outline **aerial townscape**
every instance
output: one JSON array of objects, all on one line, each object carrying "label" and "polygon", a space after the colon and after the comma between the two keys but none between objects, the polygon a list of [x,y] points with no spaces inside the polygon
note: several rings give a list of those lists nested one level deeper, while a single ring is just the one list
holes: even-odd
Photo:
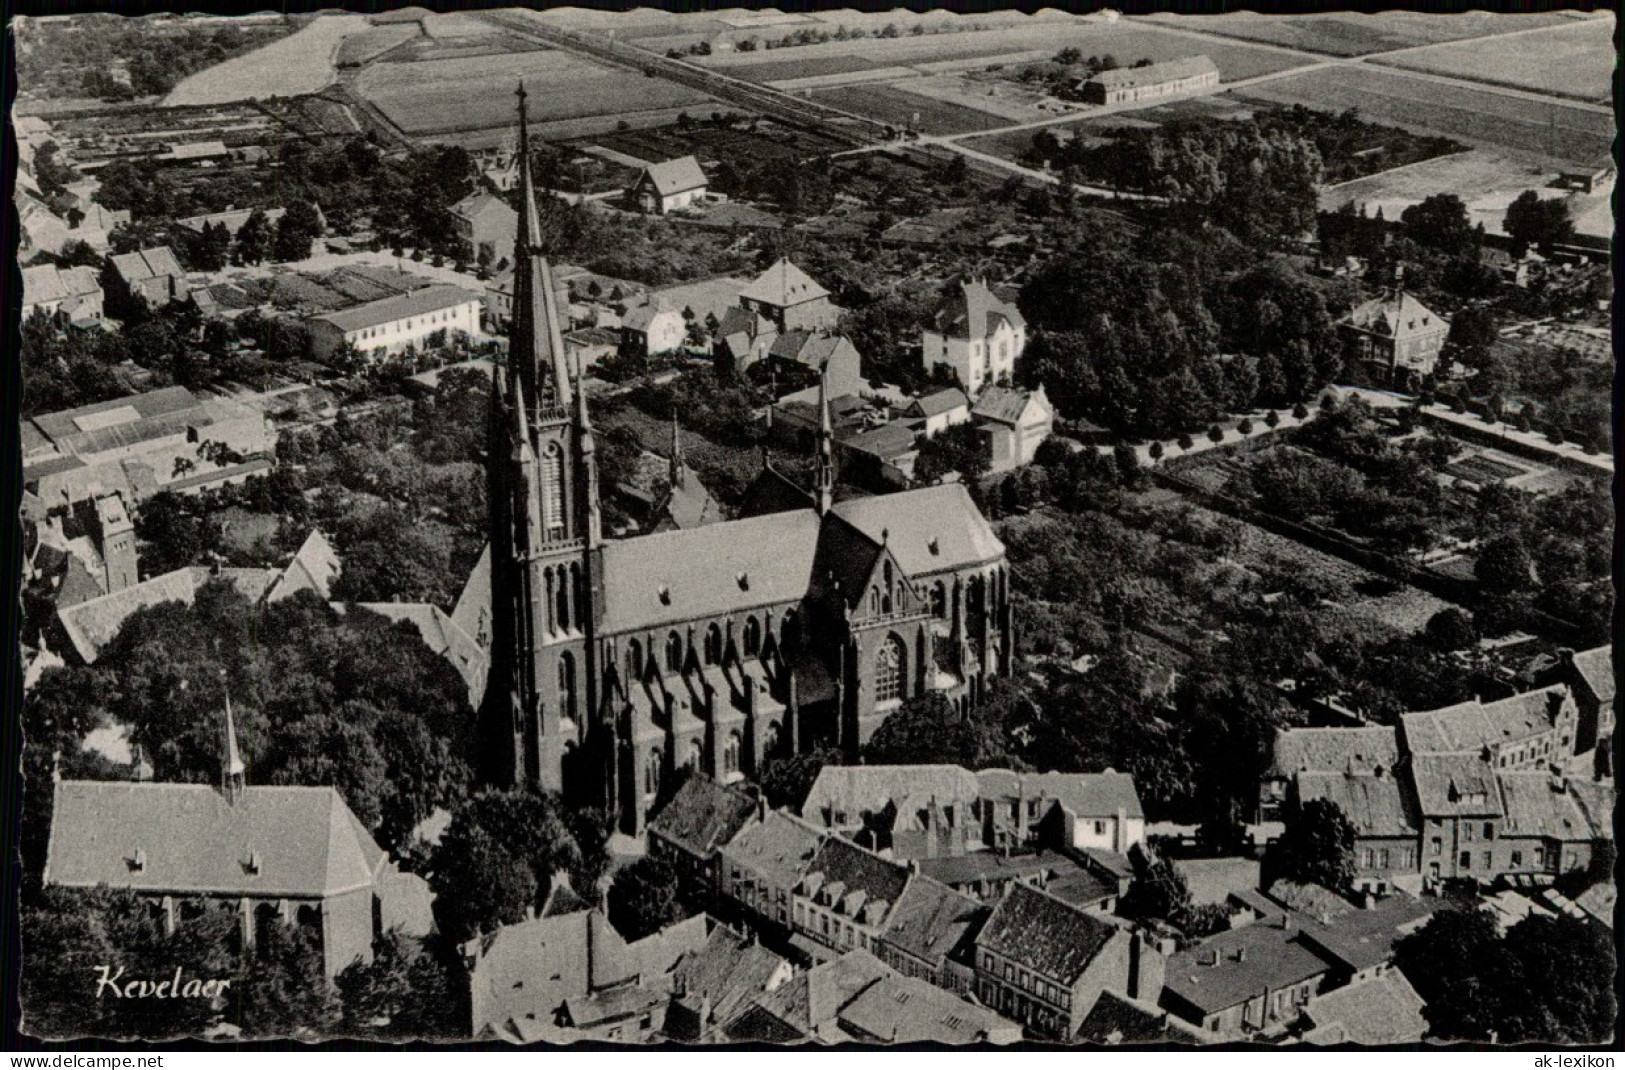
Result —
[{"label": "aerial townscape", "polygon": [[382,13],[15,17],[18,258],[21,274],[22,1031],[37,1038],[778,1045],[1602,1045],[1615,1039],[1615,662],[1612,646],[1612,13],[1225,16],[512,9],[439,14],[411,6]]}]

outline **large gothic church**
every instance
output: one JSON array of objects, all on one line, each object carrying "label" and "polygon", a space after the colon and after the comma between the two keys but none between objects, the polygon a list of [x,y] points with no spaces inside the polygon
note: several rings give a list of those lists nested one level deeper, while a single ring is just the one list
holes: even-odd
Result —
[{"label": "large gothic church", "polygon": [[490,667],[480,716],[492,780],[537,783],[579,804],[611,808],[624,832],[640,833],[663,780],[687,765],[725,782],[751,776],[769,756],[832,745],[854,753],[901,702],[924,692],[941,692],[961,706],[978,702],[989,677],[1008,673],[1013,650],[1005,549],[962,486],[951,484],[835,503],[833,449],[826,398],[813,488],[802,489],[765,464],[743,519],[625,539],[602,537],[593,429],[579,368],[570,367],[560,329],[560,299],[541,245],[522,86],[519,92],[521,194],[509,359],[493,376],[488,451],[490,526]]}]

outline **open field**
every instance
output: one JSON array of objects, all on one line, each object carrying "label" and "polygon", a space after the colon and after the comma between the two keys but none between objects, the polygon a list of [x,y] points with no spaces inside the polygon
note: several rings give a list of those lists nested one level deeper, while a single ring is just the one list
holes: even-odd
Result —
[{"label": "open field", "polygon": [[1010,123],[1008,118],[908,91],[905,85],[870,85],[842,87],[814,92],[814,99],[844,110],[899,127],[910,126],[927,135],[957,134],[996,128]]},{"label": "open field", "polygon": [[1550,188],[1557,178],[1557,170],[1538,157],[1485,148],[1479,148],[1395,169],[1321,190],[1320,208],[1331,211],[1349,203],[1363,206],[1373,216],[1380,207],[1386,219],[1396,219],[1403,210],[1441,191],[1449,191],[1464,200],[1473,224],[1482,223],[1488,233],[1501,234],[1507,205],[1525,190],[1534,190],[1544,197],[1567,197],[1579,233],[1612,234],[1612,220],[1608,189],[1589,195]]},{"label": "open field", "polygon": [[423,37],[395,49],[382,59],[384,63],[407,63],[476,58],[546,50],[545,46],[530,40],[497,32],[480,35],[463,35],[453,38],[439,39]]},{"label": "open field", "polygon": [[510,126],[514,120],[514,88],[521,77],[529,90],[529,116],[537,123],[655,111],[703,103],[709,99],[697,91],[655,78],[641,78],[559,51],[536,51],[518,54],[397,64],[377,64],[363,71],[357,82],[357,90],[409,134],[426,135],[488,130]]},{"label": "open field", "polygon": [[1562,14],[1508,15],[1479,12],[1439,15],[1391,11],[1375,16],[1348,13],[1296,16],[1273,16],[1246,12],[1189,19],[1171,15],[1152,16],[1154,21],[1164,21],[1220,35],[1330,55],[1351,57],[1410,47],[1470,39],[1568,22],[1570,17]]},{"label": "open field", "polygon": [[1356,108],[1364,119],[1451,138],[1465,143],[1514,150],[1543,158],[1553,164],[1591,161],[1610,152],[1614,131],[1613,117],[1608,113],[1451,85],[1427,78],[1362,67],[1334,67],[1284,77],[1247,89],[1244,97],[1335,111]]},{"label": "open field", "polygon": [[198,72],[176,85],[163,102],[164,106],[204,105],[278,96],[297,96],[319,92],[336,80],[335,57],[346,37],[369,30],[366,17],[354,15],[327,15],[316,18],[299,31],[264,47]]},{"label": "open field", "polygon": [[1112,54],[1124,67],[1141,59],[1163,61],[1206,53],[1220,69],[1223,80],[1232,81],[1290,69],[1308,62],[1284,53],[1240,44],[1203,43],[1182,35],[1164,33],[1148,25],[1086,23],[1057,17],[1033,20],[993,30],[825,43],[766,52],[724,53],[698,58],[698,62],[743,79],[773,82],[883,67],[984,59],[995,61],[1038,49],[1050,54],[1067,47],[1076,47],[1086,56]]},{"label": "open field", "polygon": [[414,23],[398,23],[382,26],[374,26],[346,38],[339,47],[336,58],[337,64],[342,67],[360,66],[391,50],[421,36],[420,27]]},{"label": "open field", "polygon": [[1608,101],[1616,60],[1613,41],[1614,19],[1608,18],[1580,20],[1542,33],[1535,37],[1488,38],[1430,48],[1392,58],[1393,66],[1424,70],[1494,84],[1509,86],[1590,101]]}]

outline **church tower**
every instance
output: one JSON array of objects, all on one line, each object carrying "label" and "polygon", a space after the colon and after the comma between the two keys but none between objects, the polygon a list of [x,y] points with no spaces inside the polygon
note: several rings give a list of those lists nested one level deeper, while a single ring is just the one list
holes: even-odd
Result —
[{"label": "church tower", "polygon": [[492,625],[491,664],[481,716],[489,779],[506,784],[533,782],[546,789],[576,794],[580,785],[568,785],[595,705],[594,637],[601,618],[600,525],[595,449],[585,393],[565,350],[560,323],[561,300],[543,249],[529,151],[525,89],[519,86],[519,214],[514,262],[514,307],[506,365],[494,370],[487,441],[491,557]]}]

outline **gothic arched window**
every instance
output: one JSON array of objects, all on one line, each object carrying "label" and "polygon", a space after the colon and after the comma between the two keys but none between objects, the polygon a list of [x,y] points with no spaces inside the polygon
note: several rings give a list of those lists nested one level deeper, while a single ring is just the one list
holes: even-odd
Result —
[{"label": "gothic arched window", "polygon": [[685,763],[687,767],[698,772],[702,766],[703,750],[701,742],[697,739],[689,741]]},{"label": "gothic arched window", "polygon": [[931,589],[931,608],[933,615],[939,618],[945,618],[947,614],[946,591],[944,583],[938,580]]},{"label": "gothic arched window", "polygon": [[743,632],[744,652],[746,656],[754,656],[758,654],[761,648],[762,634],[761,627],[755,616],[747,617]]},{"label": "gothic arched window", "polygon": [[870,613],[873,615],[879,615],[881,611],[881,597],[878,587],[872,587],[870,593],[869,602]]},{"label": "gothic arched window", "polygon": [[883,563],[883,583],[881,604],[883,612],[888,613],[893,612],[894,592],[893,572],[891,562],[888,560]]},{"label": "gothic arched window", "polygon": [[662,755],[658,748],[649,750],[644,771],[643,780],[644,794],[648,796],[655,795],[659,792]]},{"label": "gothic arched window", "polygon": [[571,653],[566,652],[561,655],[557,668],[559,697],[563,714],[573,720],[577,714],[575,661]]},{"label": "gothic arched window", "polygon": [[562,631],[570,629],[570,597],[568,571],[561,565],[557,572],[557,579],[555,593],[557,608],[558,627]]},{"label": "gothic arched window", "polygon": [[718,625],[714,623],[708,627],[704,643],[704,659],[706,664],[711,665],[718,664],[722,657],[722,634]]},{"label": "gothic arched window", "polygon": [[565,525],[564,497],[565,491],[565,469],[563,452],[558,442],[549,442],[544,453],[542,468],[542,492],[543,520],[546,536],[551,539],[563,537]]},{"label": "gothic arched window", "polygon": [[739,732],[732,732],[729,736],[724,749],[722,772],[724,776],[738,772],[740,768],[740,757],[742,742]]},{"label": "gothic arched window", "polygon": [[881,703],[904,698],[907,663],[907,653],[903,641],[894,634],[887,636],[876,656],[874,682],[876,702]]},{"label": "gothic arched window", "polygon": [[629,683],[639,681],[643,674],[643,651],[641,643],[637,638],[631,638],[628,642],[626,658],[627,679]]},{"label": "gothic arched window", "polygon": [[666,667],[669,672],[681,672],[683,657],[683,640],[678,632],[672,631],[669,635],[666,642]]}]

